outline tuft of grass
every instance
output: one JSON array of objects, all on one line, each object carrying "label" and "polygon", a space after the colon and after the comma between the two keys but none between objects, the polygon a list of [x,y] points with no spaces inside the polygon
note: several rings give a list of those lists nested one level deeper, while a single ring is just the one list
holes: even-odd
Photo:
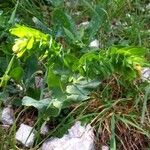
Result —
[{"label": "tuft of grass", "polygon": [[12,150],[16,150],[17,148],[16,147],[15,132],[13,132],[10,136],[9,133],[9,128],[8,130],[6,126],[6,130],[3,126],[2,128],[2,124],[0,127],[0,139],[1,137],[0,144],[0,148],[1,150],[5,150],[9,149]]}]

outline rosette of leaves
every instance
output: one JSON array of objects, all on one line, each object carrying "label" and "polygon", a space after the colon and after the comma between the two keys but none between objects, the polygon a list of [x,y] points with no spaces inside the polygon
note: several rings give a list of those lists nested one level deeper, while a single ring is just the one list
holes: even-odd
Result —
[{"label": "rosette of leaves", "polygon": [[[23,56],[25,56],[27,57],[31,55],[36,51],[38,53],[44,52],[45,53],[46,51],[51,45],[53,41],[51,37],[47,34],[45,34],[41,32],[38,30],[21,25],[15,25],[17,26],[11,29],[10,28],[10,33],[18,37],[15,41],[15,43],[12,49],[13,51],[17,56],[19,58]],[[51,44],[50,42],[51,40]]]},{"label": "rosette of leaves", "polygon": [[146,60],[145,56],[147,52],[146,48],[127,46],[129,47],[113,47],[107,50],[107,51],[102,50],[99,52],[90,52],[83,55],[81,57],[79,61],[79,68],[78,66],[79,71],[83,76],[87,76],[91,78],[98,78],[102,79],[102,80],[110,77],[114,74],[118,75],[124,80],[132,81],[137,78],[141,76],[141,73],[142,67],[147,66],[149,66],[148,62]]},{"label": "rosette of leaves", "polygon": [[147,66],[149,66],[148,62],[146,60],[145,56],[147,52],[147,49],[141,47],[137,47],[130,46],[126,47],[114,47],[109,50],[108,49],[107,56],[108,62],[109,60],[111,64],[114,69],[115,73],[117,73],[123,77],[123,78],[131,81],[138,77],[142,77],[141,76],[142,67]]}]

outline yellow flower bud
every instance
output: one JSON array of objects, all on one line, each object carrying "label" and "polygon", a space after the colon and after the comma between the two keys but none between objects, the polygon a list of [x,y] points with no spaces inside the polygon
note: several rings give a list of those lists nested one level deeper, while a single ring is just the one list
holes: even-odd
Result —
[{"label": "yellow flower bud", "polygon": [[27,47],[28,39],[24,38],[20,38],[16,40],[15,43],[15,44],[12,49],[14,53],[17,53],[24,49],[25,49],[26,45]]}]

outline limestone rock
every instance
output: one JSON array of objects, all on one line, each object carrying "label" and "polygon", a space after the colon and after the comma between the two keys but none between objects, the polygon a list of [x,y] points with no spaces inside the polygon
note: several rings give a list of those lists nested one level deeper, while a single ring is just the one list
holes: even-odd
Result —
[{"label": "limestone rock", "polygon": [[68,134],[65,135],[61,138],[51,138],[47,140],[47,141],[43,143],[42,148],[41,150],[94,150],[94,136],[93,129],[89,124],[82,127],[80,122],[76,122],[74,126],[70,127],[72,128],[68,130]]},{"label": "limestone rock", "polygon": [[31,147],[33,145],[35,137],[35,133],[33,132],[35,132],[33,128],[34,127],[27,126],[29,125],[21,124],[19,128],[16,133],[16,140],[22,144],[26,147]]}]

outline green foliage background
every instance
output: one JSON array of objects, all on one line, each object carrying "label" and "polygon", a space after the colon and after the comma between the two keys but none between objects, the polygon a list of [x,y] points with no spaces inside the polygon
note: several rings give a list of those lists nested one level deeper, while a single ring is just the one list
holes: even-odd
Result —
[{"label": "green foliage background", "polygon": [[[117,149],[116,141],[118,141],[115,131],[118,123],[122,122],[125,126],[129,126],[142,134],[149,140],[149,121],[147,118],[148,112],[147,108],[149,97],[149,86],[148,82],[141,83],[142,71],[143,67],[149,67],[149,42],[150,38],[149,33],[149,10],[146,6],[148,5],[148,1],[132,0],[98,0],[80,0],[71,1],[63,0],[20,0],[4,1],[2,0],[0,4],[0,97],[0,103],[2,107],[4,103],[9,103],[15,107],[21,107],[26,110],[29,106],[38,110],[38,114],[37,125],[35,122],[35,126],[38,130],[43,121],[50,121],[54,120],[58,126],[47,136],[54,135],[60,135],[59,131],[65,132],[70,125],[76,120],[81,120],[82,122],[91,123],[96,129],[101,128],[107,117],[110,126],[111,136],[109,143],[111,149]],[[93,99],[93,93],[96,93],[96,99],[101,105],[96,106],[89,111],[90,103]],[[90,42],[97,38],[101,44],[99,48],[89,47]],[[117,106],[122,106],[127,107],[129,104],[133,106],[130,112],[127,114]],[[44,83],[39,87],[35,86],[36,82],[35,79],[37,76],[42,78]],[[41,145],[41,140],[37,134],[37,139],[35,147]],[[9,134],[15,131],[15,124],[11,129]],[[85,26],[81,23],[85,21],[90,22]],[[80,105],[79,109],[71,111],[75,107]],[[46,92],[51,96],[44,97]],[[144,128],[144,123],[148,126],[147,128]],[[66,121],[65,125],[61,125]],[[59,129],[58,133],[55,129]]]}]

